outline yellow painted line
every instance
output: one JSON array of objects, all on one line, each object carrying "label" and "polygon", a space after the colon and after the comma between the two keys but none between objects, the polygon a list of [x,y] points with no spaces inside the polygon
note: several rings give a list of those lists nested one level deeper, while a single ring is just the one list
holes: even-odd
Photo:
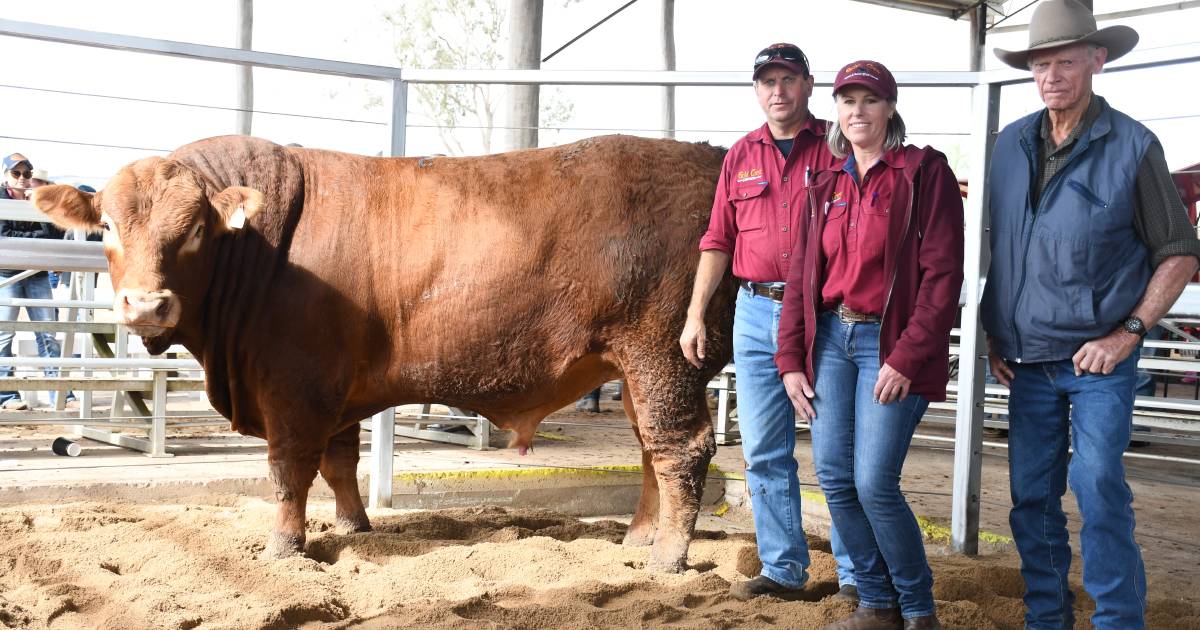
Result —
[{"label": "yellow painted line", "polygon": [[[916,517],[921,530],[926,538],[934,542],[942,544],[949,544],[951,540],[951,533],[950,528],[939,524],[925,517],[919,515]],[[979,536],[980,541],[990,544],[997,545],[1010,545],[1014,542],[1012,538],[1007,536],[981,530],[980,529]]]},{"label": "yellow painted line", "polygon": [[[920,528],[924,536],[931,541],[940,544],[949,544],[951,540],[951,533],[949,527],[941,525],[926,517],[918,515],[916,517]],[[982,530],[978,533],[980,541],[995,545],[1011,545],[1015,541],[1010,537]],[[826,499],[822,492],[807,490],[800,490],[801,499],[823,505],[827,505]],[[725,476],[730,479],[738,479],[744,481],[744,479],[730,475]],[[722,514],[729,509],[727,504],[722,506]]]},{"label": "yellow painted line", "polygon": [[[413,472],[395,474],[393,480],[403,482],[414,482],[436,480],[514,479],[521,478],[542,478],[558,476],[600,475],[615,473],[642,473],[642,465],[612,465],[604,466],[569,468],[565,467],[531,467],[445,471]],[[720,473],[716,465],[710,464],[709,473]]]},{"label": "yellow painted line", "polygon": [[544,432],[535,432],[535,436],[542,439],[553,441],[561,441],[565,442],[572,441],[577,441],[578,438],[560,434],[556,434]]}]

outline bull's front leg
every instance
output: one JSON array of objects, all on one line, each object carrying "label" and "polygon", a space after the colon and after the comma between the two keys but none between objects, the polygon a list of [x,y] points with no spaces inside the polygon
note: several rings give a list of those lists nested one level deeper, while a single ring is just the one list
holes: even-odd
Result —
[{"label": "bull's front leg", "polygon": [[357,473],[360,446],[359,437],[360,428],[357,422],[333,437],[326,448],[320,463],[320,473],[334,493],[336,504],[336,525],[340,533],[364,532],[371,531],[371,526],[359,491]]},{"label": "bull's front leg", "polygon": [[280,559],[303,552],[306,537],[305,522],[307,497],[318,468],[324,444],[304,445],[302,440],[291,439],[287,440],[268,440],[269,477],[275,488],[275,496],[278,503],[275,524],[262,555],[263,559]]}]

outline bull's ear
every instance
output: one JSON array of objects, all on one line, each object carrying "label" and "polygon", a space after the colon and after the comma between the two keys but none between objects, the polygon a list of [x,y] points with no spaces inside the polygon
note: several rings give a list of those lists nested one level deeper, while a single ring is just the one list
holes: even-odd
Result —
[{"label": "bull's ear", "polygon": [[80,229],[94,232],[101,229],[101,213],[93,202],[97,198],[91,193],[84,192],[68,185],[50,185],[35,188],[32,200],[36,208],[47,214],[56,225],[69,229]]},{"label": "bull's ear", "polygon": [[235,230],[241,229],[247,220],[260,210],[264,202],[264,194],[252,188],[237,186],[225,188],[212,199],[212,205],[222,217],[229,228]]}]

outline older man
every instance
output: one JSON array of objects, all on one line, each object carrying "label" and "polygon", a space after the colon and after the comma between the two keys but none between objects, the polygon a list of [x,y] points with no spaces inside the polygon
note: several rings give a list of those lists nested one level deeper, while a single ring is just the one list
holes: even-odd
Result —
[{"label": "older man", "polygon": [[1030,27],[1030,46],[1022,51],[995,50],[1000,59],[1013,67],[1031,69],[1045,109],[1008,125],[997,138],[992,169],[990,201],[992,261],[981,311],[989,338],[991,370],[1010,389],[1011,527],[1023,562],[1027,629],[1073,627],[1073,596],[1068,583],[1071,552],[1061,498],[1069,481],[1084,519],[1081,533],[1084,586],[1097,604],[1092,620],[1096,628],[1129,630],[1144,627],[1146,584],[1140,551],[1135,541],[1131,490],[1125,482],[1122,454],[1129,443],[1138,351],[1144,333],[1166,313],[1197,269],[1200,245],[1170,178],[1161,145],[1149,130],[1092,92],[1092,76],[1136,46],[1138,35],[1123,25],[1098,30],[1092,12],[1075,0],[1046,0],[1035,10]]},{"label": "older man", "polygon": [[[810,558],[802,525],[795,445],[795,412],[774,364],[784,285],[804,213],[808,179],[835,161],[824,140],[828,123],[811,115],[807,106],[815,83],[804,53],[793,44],[779,43],[759,51],[753,66],[754,91],[767,120],[763,126],[735,142],[727,155],[718,184],[708,230],[700,242],[701,254],[687,320],[680,341],[685,356],[698,367],[705,350],[705,311],[714,292],[732,262],[732,270],[743,286],[737,297],[733,335],[740,430],[761,566],[760,576],[731,586],[731,595],[744,601],[760,595],[801,598]],[[853,566],[835,530],[830,534],[843,599],[857,600]]]}]

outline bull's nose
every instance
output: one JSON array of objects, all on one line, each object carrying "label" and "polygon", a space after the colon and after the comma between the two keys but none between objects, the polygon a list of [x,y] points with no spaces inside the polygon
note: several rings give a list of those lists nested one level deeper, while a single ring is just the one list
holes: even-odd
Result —
[{"label": "bull's nose", "polygon": [[116,310],[118,315],[124,323],[129,324],[160,326],[167,327],[175,324],[172,317],[174,295],[169,291],[155,291],[121,290],[116,297]]}]

